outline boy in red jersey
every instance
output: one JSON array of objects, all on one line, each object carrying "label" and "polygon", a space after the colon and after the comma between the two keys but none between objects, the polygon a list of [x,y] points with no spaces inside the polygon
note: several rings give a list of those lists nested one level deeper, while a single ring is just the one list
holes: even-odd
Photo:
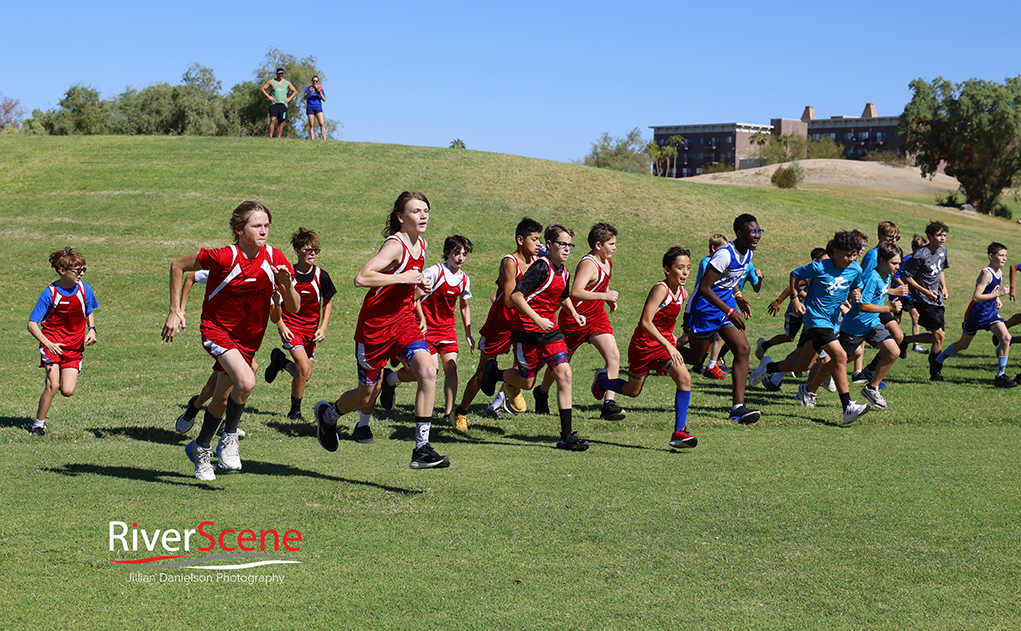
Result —
[{"label": "boy in red jersey", "polygon": [[278,348],[271,350],[271,361],[265,372],[266,383],[272,383],[281,369],[293,376],[291,388],[291,406],[287,418],[293,420],[302,420],[301,405],[306,383],[311,375],[316,344],[324,340],[332,311],[332,299],[337,291],[328,273],[315,265],[320,248],[320,241],[315,231],[300,227],[292,236],[291,243],[298,259],[294,266],[295,274],[295,288],[301,299],[301,309],[296,313],[284,312],[277,325],[284,348],[291,353],[293,361],[289,361],[284,353]]},{"label": "boy in red jersey", "polygon": [[223,248],[199,250],[176,259],[171,263],[170,284],[170,308],[162,334],[163,341],[171,341],[186,325],[180,302],[183,272],[203,269],[209,272],[202,312],[200,331],[203,346],[216,361],[218,376],[213,398],[207,408],[198,438],[187,445],[186,454],[195,466],[195,478],[205,481],[216,480],[211,464],[211,440],[223,419],[224,433],[217,446],[218,466],[223,469],[238,470],[242,468],[238,444],[238,425],[246,403],[255,386],[255,374],[251,364],[263,338],[270,315],[274,294],[279,293],[287,310],[295,313],[300,307],[300,299],[293,286],[293,270],[282,252],[266,244],[272,218],[268,210],[256,202],[246,201],[234,209],[230,222],[235,238],[235,244]]},{"label": "boy in red jersey", "polygon": [[542,361],[552,370],[557,384],[557,400],[561,425],[561,436],[556,448],[584,452],[589,446],[589,442],[581,439],[572,431],[572,374],[564,335],[556,326],[556,312],[561,307],[566,308],[580,327],[585,327],[586,318],[577,312],[570,298],[569,277],[565,264],[573,247],[573,231],[557,224],[546,227],[545,236],[548,255],[538,259],[521,278],[511,295],[511,302],[516,310],[516,316],[512,323],[511,340],[514,344],[517,368],[500,371],[495,360],[487,364],[480,387],[486,394],[493,395],[498,380],[522,389],[532,388]]},{"label": "boy in red jersey", "polygon": [[432,289],[423,272],[427,244],[422,236],[427,228],[430,210],[428,199],[420,192],[405,191],[400,194],[389,214],[384,232],[385,240],[379,252],[364,265],[354,279],[355,286],[369,288],[359,314],[355,335],[359,387],[343,394],[336,402],[320,401],[315,406],[318,440],[323,448],[332,452],[339,448],[339,439],[336,426],[340,416],[357,409],[371,409],[380,393],[383,368],[390,359],[398,357],[410,368],[417,380],[415,409],[416,425],[416,446],[409,466],[413,469],[442,468],[450,466],[449,458],[437,454],[429,442],[431,418],[435,400],[436,366],[432,361],[414,310],[414,289],[421,284],[426,292]]},{"label": "boy in red jersey", "polygon": [[[612,273],[612,257],[616,249],[617,228],[605,223],[596,223],[590,230],[588,237],[590,252],[581,259],[577,267],[571,290],[571,299],[578,313],[585,316],[585,326],[579,325],[566,309],[559,313],[559,328],[564,334],[570,360],[581,345],[587,342],[593,345],[604,359],[605,367],[596,373],[614,379],[619,376],[620,354],[604,304],[608,303],[612,313],[617,307],[618,292],[608,288]],[[541,385],[532,391],[537,401],[536,412],[548,413],[548,392],[554,381],[552,370],[547,369]],[[614,391],[607,391],[602,403],[601,418],[605,420],[620,420],[626,417],[626,412],[616,403]]]},{"label": "boy in red jersey", "polygon": [[69,247],[52,253],[48,260],[60,278],[43,291],[30,316],[27,329],[38,340],[41,357],[40,365],[46,372],[45,388],[40,398],[35,420],[29,431],[30,435],[45,436],[45,421],[52,402],[58,391],[67,398],[74,394],[82,363],[84,347],[93,345],[97,341],[93,312],[98,304],[90,286],[80,279],[86,271],[86,261],[78,251]]},{"label": "boy in red jersey", "polygon": [[[475,341],[471,333],[471,315],[468,300],[472,297],[469,278],[462,268],[467,256],[473,249],[471,241],[464,236],[450,235],[444,242],[444,262],[425,269],[423,274],[431,284],[432,290],[427,293],[420,288],[416,289],[416,313],[431,355],[438,366],[442,366],[445,377],[444,387],[445,401],[444,419],[450,424],[458,384],[457,357],[459,349],[455,324],[454,306],[459,305],[467,343],[471,353],[475,348]],[[385,368],[380,403],[384,409],[393,410],[396,385],[403,381],[414,381],[414,376],[407,367],[395,372]]]},{"label": "boy in red jersey", "polygon": [[698,442],[697,438],[686,432],[686,421],[691,395],[691,378],[675,340],[673,333],[677,317],[687,297],[684,285],[690,273],[690,252],[679,246],[673,246],[665,254],[662,260],[665,278],[654,286],[646,300],[640,321],[634,332],[628,349],[629,369],[629,380],[609,378],[598,373],[592,387],[593,395],[599,400],[608,390],[635,397],[641,393],[646,378],[650,372],[672,376],[676,386],[675,401],[675,428],[668,445],[677,448],[694,448]]},{"label": "boy in red jersey", "polygon": [[[511,323],[514,317],[514,312],[511,307],[510,297],[517,283],[534,262],[542,244],[542,225],[526,216],[518,224],[515,231],[517,251],[502,258],[497,282],[497,291],[485,323],[480,332],[479,346],[480,354],[479,363],[475,373],[466,384],[461,403],[454,412],[456,430],[467,431],[468,408],[479,390],[486,366],[497,357],[511,350]],[[519,412],[525,410],[524,399],[512,385],[510,395],[514,409]]]}]

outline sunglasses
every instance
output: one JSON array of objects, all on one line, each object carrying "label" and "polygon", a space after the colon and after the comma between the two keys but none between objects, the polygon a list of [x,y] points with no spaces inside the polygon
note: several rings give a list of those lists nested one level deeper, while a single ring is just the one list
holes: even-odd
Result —
[{"label": "sunglasses", "polygon": [[301,252],[317,254],[320,252],[320,248],[304,248],[300,250],[297,251]]},{"label": "sunglasses", "polygon": [[66,271],[70,271],[75,273],[77,275],[82,275],[87,272],[87,267],[83,266],[84,267],[74,268],[67,268]]}]

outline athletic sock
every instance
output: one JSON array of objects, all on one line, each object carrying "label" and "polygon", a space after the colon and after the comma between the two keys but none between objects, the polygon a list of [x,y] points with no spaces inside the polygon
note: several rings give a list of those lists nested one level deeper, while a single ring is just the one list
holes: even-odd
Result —
[{"label": "athletic sock", "polygon": [[39,419],[35,419],[33,424],[33,428],[42,427],[44,427],[45,423],[45,419],[41,420]]},{"label": "athletic sock", "polygon": [[245,404],[236,402],[232,397],[228,397],[227,405],[224,419],[225,433],[230,434],[238,433],[237,431],[241,416],[244,411]]},{"label": "athletic sock", "polygon": [[881,354],[877,352],[875,356],[865,368],[865,369],[870,371],[874,373],[878,366],[881,359]]},{"label": "athletic sock", "polygon": [[573,408],[569,408],[567,409],[560,409],[559,412],[561,427],[561,437],[568,437],[572,432],[572,414]]},{"label": "athletic sock", "polygon": [[604,378],[599,380],[598,387],[605,391],[610,391],[622,394],[624,385],[628,382],[624,379],[620,378],[614,379]]},{"label": "athletic sock", "polygon": [[726,356],[730,349],[725,343],[722,347],[720,352],[718,356],[718,361],[722,361]]},{"label": "athletic sock", "polygon": [[430,417],[422,417],[416,416],[416,450],[429,443],[429,439],[431,427],[431,421]]},{"label": "athletic sock", "polygon": [[712,370],[717,364],[717,360],[710,360],[707,364],[707,370]]},{"label": "athletic sock", "polygon": [[780,371],[778,367],[778,362],[769,362],[766,366],[766,372],[770,374],[775,373]]},{"label": "athletic sock", "polygon": [[392,371],[387,375],[386,380],[386,385],[391,386],[396,386],[401,382],[398,376],[398,371]]},{"label": "athletic sock", "polygon": [[691,394],[690,390],[683,390],[677,389],[675,395],[675,432],[684,430],[686,426],[686,419],[689,407]]},{"label": "athletic sock", "polygon": [[842,409],[846,410],[849,405],[851,401],[849,393],[841,393],[839,396],[840,398]]},{"label": "athletic sock", "polygon": [[1009,357],[1007,356],[997,356],[998,364],[997,376],[1005,374],[1005,372]]},{"label": "athletic sock", "polygon": [[207,409],[204,414],[203,423],[196,441],[198,445],[204,448],[209,449],[211,445],[211,441],[223,419],[213,416]]},{"label": "athletic sock", "polygon": [[360,410],[359,411],[359,421],[357,422],[356,427],[364,427],[368,426],[372,417],[371,414],[367,414]]},{"label": "athletic sock", "polygon": [[459,406],[455,408],[455,414],[458,415],[462,415],[467,416],[469,410],[463,409]]},{"label": "athletic sock", "polygon": [[957,354],[954,344],[951,344],[941,352],[936,358],[936,362],[941,364],[944,363],[946,359],[953,356]]},{"label": "athletic sock", "polygon": [[302,398],[296,398],[292,396],[291,399],[291,406],[290,413],[296,413],[300,412],[301,408]]}]

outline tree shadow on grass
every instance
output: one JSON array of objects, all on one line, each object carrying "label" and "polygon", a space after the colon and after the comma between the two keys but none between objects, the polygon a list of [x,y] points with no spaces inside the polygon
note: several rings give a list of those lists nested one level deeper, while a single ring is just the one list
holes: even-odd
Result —
[{"label": "tree shadow on grass", "polygon": [[32,427],[32,419],[25,417],[0,417],[0,427],[18,427],[23,428],[26,432]]}]

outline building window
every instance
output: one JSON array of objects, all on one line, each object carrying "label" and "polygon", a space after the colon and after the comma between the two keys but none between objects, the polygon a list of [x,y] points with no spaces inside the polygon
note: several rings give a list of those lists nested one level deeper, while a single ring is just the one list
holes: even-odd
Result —
[{"label": "building window", "polygon": [[818,133],[814,133],[811,137],[813,141],[819,141],[820,139],[820,134]]},{"label": "building window", "polygon": [[828,135],[831,140],[836,141],[837,136],[836,133],[829,133]]},{"label": "building window", "polygon": [[704,160],[704,158],[705,154],[700,152],[698,155],[698,159],[700,160]]},{"label": "building window", "polygon": [[844,140],[851,141],[853,140],[853,133],[849,131],[844,133]]},{"label": "building window", "polygon": [[733,136],[726,136],[725,139],[725,144],[733,144],[734,140],[733,141]]},{"label": "building window", "polygon": [[885,143],[887,139],[887,132],[883,131],[877,131],[876,134],[876,143]]},{"label": "building window", "polygon": [[691,169],[689,168],[682,168],[681,173],[682,173],[682,177],[690,177],[691,175]]}]

